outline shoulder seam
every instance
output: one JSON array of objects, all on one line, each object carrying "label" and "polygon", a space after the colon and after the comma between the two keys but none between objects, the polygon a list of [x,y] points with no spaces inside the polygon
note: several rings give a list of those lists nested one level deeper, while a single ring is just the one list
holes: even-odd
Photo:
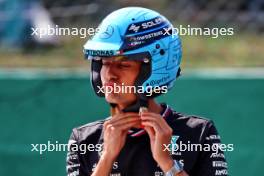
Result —
[{"label": "shoulder seam", "polygon": [[78,130],[82,128],[95,126],[99,124],[103,124],[105,120],[106,119],[101,119],[103,120],[99,120],[85,124],[75,128],[76,129]]}]

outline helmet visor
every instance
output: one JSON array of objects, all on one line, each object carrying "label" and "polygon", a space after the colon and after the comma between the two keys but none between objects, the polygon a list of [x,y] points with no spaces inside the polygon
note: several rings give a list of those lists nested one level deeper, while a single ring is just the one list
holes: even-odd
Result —
[{"label": "helmet visor", "polygon": [[89,60],[94,60],[98,61],[106,59],[114,59],[114,61],[141,61],[145,63],[149,63],[151,59],[151,57],[149,53],[150,52],[143,52],[141,53],[125,55],[108,56],[91,56],[91,55],[87,57],[85,57]]}]

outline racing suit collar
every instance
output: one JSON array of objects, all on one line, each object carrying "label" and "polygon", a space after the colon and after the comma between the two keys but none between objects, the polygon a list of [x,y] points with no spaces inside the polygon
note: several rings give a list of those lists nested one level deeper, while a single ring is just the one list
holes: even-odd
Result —
[{"label": "racing suit collar", "polygon": [[[166,104],[164,103],[159,104],[161,105],[163,109],[161,113],[160,114],[162,117],[162,119],[163,117],[166,121],[167,119],[170,115],[172,113],[172,109]],[[128,135],[131,137],[135,137],[142,136],[142,135],[147,133],[146,132],[144,129],[142,129],[133,128],[128,131]]]}]

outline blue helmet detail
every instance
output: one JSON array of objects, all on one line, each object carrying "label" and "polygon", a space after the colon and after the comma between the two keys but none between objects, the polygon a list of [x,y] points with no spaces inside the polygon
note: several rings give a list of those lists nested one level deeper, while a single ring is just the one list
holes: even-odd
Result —
[{"label": "blue helmet detail", "polygon": [[[167,86],[168,89],[172,88],[178,74],[179,76],[181,59],[182,55],[181,42],[179,37],[174,29],[172,24],[162,15],[152,10],[139,7],[127,7],[115,11],[111,13],[103,20],[99,26],[99,30],[84,46],[84,51],[86,58],[91,59],[95,56],[102,56],[106,57],[122,55],[135,57],[144,55],[149,58],[150,62],[149,73],[142,77],[137,83],[137,85],[143,86],[146,90],[148,86]],[[92,66],[92,82],[94,89],[96,84],[100,84],[100,80],[98,76],[100,72],[100,66]]]}]

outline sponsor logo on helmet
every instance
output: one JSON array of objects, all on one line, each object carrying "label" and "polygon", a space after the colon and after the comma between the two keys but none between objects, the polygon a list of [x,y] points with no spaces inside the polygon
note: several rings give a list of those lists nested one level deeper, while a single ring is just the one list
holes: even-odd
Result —
[{"label": "sponsor logo on helmet", "polygon": [[146,33],[130,36],[126,36],[125,39],[125,44],[122,48],[126,50],[133,49],[135,49],[139,47],[143,47],[144,46],[152,43],[158,40],[166,37],[170,35],[169,34],[165,32],[169,26],[165,26],[164,28],[159,29]]},{"label": "sponsor logo on helmet", "polygon": [[149,30],[157,27],[160,27],[166,24],[167,23],[165,19],[161,17],[156,17],[156,18],[149,20],[137,23],[134,23],[129,26],[127,31],[126,34],[131,34],[144,31],[144,30],[148,30],[149,28]]},{"label": "sponsor logo on helmet", "polygon": [[86,50],[86,53],[84,53],[88,56],[113,56],[114,55],[114,51],[112,50]]},{"label": "sponsor logo on helmet", "polygon": [[149,84],[152,86],[155,85],[159,85],[167,81],[170,77],[171,76],[168,76],[164,77],[160,78],[162,79],[155,80],[151,80]]},{"label": "sponsor logo on helmet", "polygon": [[129,27],[129,30],[131,30],[135,32],[139,32],[138,31],[140,27],[141,26],[135,26],[137,25],[133,24]]},{"label": "sponsor logo on helmet", "polygon": [[159,18],[156,18],[153,20],[146,22],[142,23],[141,25],[143,29],[146,29],[157,25],[163,22],[164,21],[161,17],[157,17]]},{"label": "sponsor logo on helmet", "polygon": [[101,30],[100,33],[100,38],[106,39],[111,37],[113,35],[114,31],[114,30],[113,26],[109,25],[105,28],[99,29]]}]

